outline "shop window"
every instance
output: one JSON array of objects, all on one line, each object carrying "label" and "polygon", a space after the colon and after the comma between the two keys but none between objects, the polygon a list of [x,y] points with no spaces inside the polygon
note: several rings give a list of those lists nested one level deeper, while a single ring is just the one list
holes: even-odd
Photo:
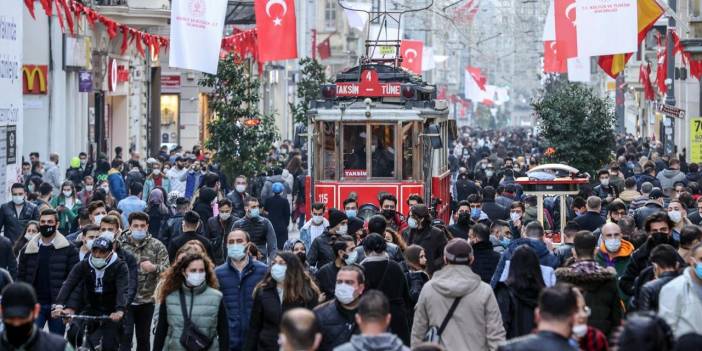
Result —
[{"label": "shop window", "polygon": [[179,104],[180,96],[177,94],[162,94],[160,99],[161,109],[161,144],[179,144]]},{"label": "shop window", "polygon": [[395,143],[394,126],[390,125],[377,125],[372,126],[371,141],[372,177],[389,178],[395,176],[395,162],[396,152],[394,148]]}]

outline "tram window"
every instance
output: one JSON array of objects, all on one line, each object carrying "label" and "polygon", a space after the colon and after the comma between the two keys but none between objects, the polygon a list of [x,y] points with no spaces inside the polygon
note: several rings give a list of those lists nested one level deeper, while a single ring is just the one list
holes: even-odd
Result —
[{"label": "tram window", "polygon": [[366,125],[345,125],[343,128],[343,177],[349,178],[360,177],[367,177],[366,132]]},{"label": "tram window", "polygon": [[372,164],[372,177],[383,177],[387,178],[395,176],[394,167],[395,169],[395,151],[394,147],[395,143],[394,130],[394,126],[390,125],[376,125],[372,127],[372,137],[371,142],[372,148],[371,152]]},{"label": "tram window", "polygon": [[402,170],[403,180],[413,179],[413,161],[415,154],[413,131],[414,122],[405,122],[402,126]]},{"label": "tram window", "polygon": [[328,180],[332,180],[336,179],[337,160],[335,144],[335,126],[333,122],[321,122],[322,132],[321,158],[322,158],[321,162],[323,173],[323,179]]}]

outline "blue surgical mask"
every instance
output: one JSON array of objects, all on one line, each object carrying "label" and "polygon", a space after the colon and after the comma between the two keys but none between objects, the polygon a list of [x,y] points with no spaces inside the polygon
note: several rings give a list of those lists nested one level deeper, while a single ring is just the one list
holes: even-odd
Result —
[{"label": "blue surgical mask", "polygon": [[418,223],[417,220],[411,217],[406,221],[409,227],[409,228],[414,229],[418,227]]},{"label": "blue surgical mask", "polygon": [[145,239],[147,235],[147,232],[145,231],[139,231],[133,230],[131,233],[132,238],[137,241],[141,241]]},{"label": "blue surgical mask", "polygon": [[471,218],[476,219],[478,219],[479,218],[481,213],[481,209],[477,208],[471,208]]},{"label": "blue surgical mask", "polygon": [[260,209],[258,208],[253,208],[249,210],[249,215],[251,218],[255,218],[259,217],[260,213]]},{"label": "blue surgical mask", "polygon": [[107,264],[107,259],[105,258],[97,258],[91,255],[90,257],[90,261],[92,264],[96,269],[100,269],[104,268]]},{"label": "blue surgical mask", "polygon": [[359,253],[355,250],[348,254],[347,255],[347,256],[344,261],[345,261],[346,265],[350,265],[355,263],[357,259],[358,254]]},{"label": "blue surgical mask", "polygon": [[275,264],[273,264],[271,268],[271,275],[274,280],[279,283],[282,283],[285,278],[287,265]]},{"label": "blue surgical mask", "polygon": [[246,256],[245,247],[244,245],[240,244],[232,244],[227,246],[227,252],[228,256],[236,261],[240,261]]},{"label": "blue surgical mask", "polygon": [[349,219],[352,218],[356,217],[357,213],[357,210],[353,209],[352,209],[344,211]]},{"label": "blue surgical mask", "polygon": [[697,262],[695,266],[695,273],[698,278],[698,279],[702,279],[702,263],[698,262]]}]

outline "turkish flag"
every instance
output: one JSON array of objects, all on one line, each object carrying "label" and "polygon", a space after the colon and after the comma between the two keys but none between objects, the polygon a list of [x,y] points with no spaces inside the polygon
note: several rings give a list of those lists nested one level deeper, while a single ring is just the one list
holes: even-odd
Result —
[{"label": "turkish flag", "polygon": [[317,45],[317,49],[321,60],[322,59],[323,60],[328,58],[331,57],[330,37],[328,37],[323,41]]},{"label": "turkish flag", "polygon": [[562,60],[579,56],[578,55],[576,23],[576,0],[555,0],[554,5],[555,24],[556,40],[558,44],[558,55]]},{"label": "turkish flag", "polygon": [[423,41],[419,40],[402,40],[400,46],[400,54],[402,58],[402,62],[401,67],[405,68],[417,74],[421,75],[422,71]]},{"label": "turkish flag", "polygon": [[296,23],[294,0],[255,0],[255,8],[256,24],[258,39],[259,61],[262,62],[291,59],[297,58]]},{"label": "turkish flag", "polygon": [[544,41],[544,67],[543,69],[545,73],[567,73],[567,59],[563,59],[559,58],[558,51],[559,47],[558,42],[554,41]]},{"label": "turkish flag", "polygon": [[640,67],[640,73],[639,82],[643,84],[645,100],[651,101],[655,100],[655,94],[650,77],[651,69],[650,64],[643,65],[643,63]]}]

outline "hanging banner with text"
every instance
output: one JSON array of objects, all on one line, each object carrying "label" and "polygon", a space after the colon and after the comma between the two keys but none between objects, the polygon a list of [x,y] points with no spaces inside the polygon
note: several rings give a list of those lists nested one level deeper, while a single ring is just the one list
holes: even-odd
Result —
[{"label": "hanging banner with text", "polygon": [[172,0],[171,19],[169,66],[200,71],[216,75],[218,64],[224,23],[227,5],[227,0]]},{"label": "hanging banner with text", "polygon": [[690,162],[698,163],[702,162],[702,118],[697,117],[695,118],[690,118],[690,128],[689,126],[690,134]]},{"label": "hanging banner with text", "polygon": [[22,2],[18,1],[3,2],[3,9],[0,18],[0,91],[3,95],[0,99],[0,200],[9,198],[8,186],[15,182],[20,178],[17,160],[22,150],[22,138],[23,92],[23,44],[23,14],[25,8]]},{"label": "hanging banner with text", "polygon": [[628,53],[637,51],[638,19],[637,0],[577,0],[576,13],[577,19],[574,21],[577,29],[577,39],[578,57],[584,57]]}]

